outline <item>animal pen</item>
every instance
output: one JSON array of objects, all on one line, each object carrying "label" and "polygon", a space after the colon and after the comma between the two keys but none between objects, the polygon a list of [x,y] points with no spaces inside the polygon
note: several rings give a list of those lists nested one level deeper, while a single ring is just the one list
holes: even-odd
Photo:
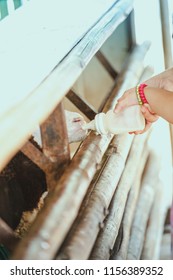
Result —
[{"label": "animal pen", "polygon": [[[118,135],[97,135],[93,132],[89,132],[86,138],[79,143],[69,144],[66,124],[65,109],[80,112],[87,121],[93,119],[98,112],[105,112],[114,108],[117,98],[121,96],[125,90],[152,76],[151,67],[145,66],[144,59],[150,49],[150,42],[146,41],[139,45],[136,41],[133,0],[60,1],[31,0],[0,22],[1,45],[0,52],[1,105],[0,110],[0,230],[1,257],[20,260],[27,259],[91,259],[95,260],[160,259],[161,242],[166,222],[169,225],[169,211],[171,203],[171,173],[168,166],[171,166],[170,152],[171,146],[169,126],[164,123],[161,130],[165,137],[161,141],[161,146],[156,146],[157,129],[154,125],[148,132],[140,135],[130,135],[126,133]],[[41,148],[30,136],[39,124],[43,143]],[[161,151],[163,146],[167,148],[163,151],[167,161],[166,167]],[[77,17],[73,14],[74,6],[79,12]],[[167,181],[162,179],[162,173],[166,173]],[[162,31],[166,27],[162,19]],[[170,57],[169,50],[165,55]]]}]

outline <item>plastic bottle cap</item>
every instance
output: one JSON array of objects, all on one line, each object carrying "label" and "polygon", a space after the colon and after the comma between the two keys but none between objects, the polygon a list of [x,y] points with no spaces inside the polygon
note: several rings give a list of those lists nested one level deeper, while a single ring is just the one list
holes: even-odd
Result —
[{"label": "plastic bottle cap", "polygon": [[95,125],[96,129],[99,134],[106,134],[108,133],[107,129],[106,131],[103,123],[103,119],[105,115],[104,113],[99,113],[101,114],[97,114],[95,117]]}]

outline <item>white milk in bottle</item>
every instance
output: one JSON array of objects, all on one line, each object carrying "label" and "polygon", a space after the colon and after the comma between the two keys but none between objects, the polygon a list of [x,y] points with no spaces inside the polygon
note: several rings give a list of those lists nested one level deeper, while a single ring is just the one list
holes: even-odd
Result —
[{"label": "white milk in bottle", "polygon": [[135,105],[126,108],[118,113],[113,112],[113,110],[110,110],[106,113],[100,113],[95,116],[95,119],[90,122],[85,124],[82,129],[88,130],[88,129],[96,131],[99,134],[120,134],[122,133],[143,130],[145,126],[145,119],[142,113],[141,112],[140,107],[139,105]]}]

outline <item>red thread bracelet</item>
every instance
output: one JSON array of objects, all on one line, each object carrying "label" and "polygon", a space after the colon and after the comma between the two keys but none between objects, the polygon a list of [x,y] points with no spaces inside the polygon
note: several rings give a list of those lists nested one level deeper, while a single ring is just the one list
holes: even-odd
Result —
[{"label": "red thread bracelet", "polygon": [[144,88],[148,85],[144,84],[140,84],[138,90],[140,98],[143,104],[146,103],[148,104],[148,102],[146,98],[144,92]]}]

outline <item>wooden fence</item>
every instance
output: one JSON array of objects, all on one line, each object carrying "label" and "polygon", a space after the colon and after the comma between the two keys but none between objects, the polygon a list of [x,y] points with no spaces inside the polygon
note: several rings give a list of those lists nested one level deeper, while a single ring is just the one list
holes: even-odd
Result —
[{"label": "wooden fence", "polygon": [[[150,67],[144,67],[144,58],[150,48],[150,42],[136,45],[133,2],[129,0],[113,1],[95,1],[95,7],[90,0],[82,8],[80,1],[63,1],[60,12],[57,1],[51,0],[51,6],[42,1],[42,14],[38,20],[38,12],[41,0],[22,6],[11,18],[4,19],[0,25],[1,38],[4,42],[0,49],[0,58],[2,62],[0,73],[3,95],[1,99],[0,126],[0,145],[1,193],[0,204],[5,200],[5,206],[0,208],[0,243],[10,251],[10,258],[15,259],[154,259],[159,258],[162,235],[166,216],[170,202],[167,194],[170,184],[166,186],[159,173],[163,170],[163,159],[159,150],[154,148],[153,139],[158,132],[154,128],[142,135],[133,136],[128,134],[118,135],[97,135],[93,132],[89,133],[85,140],[81,142],[74,155],[70,154],[64,110],[64,98],[69,99],[87,119],[92,119],[96,113],[114,108],[117,99],[126,90],[151,75]],[[76,92],[74,83],[83,76],[94,58],[109,76],[111,85],[101,100],[98,92],[96,96],[100,105],[94,109],[87,98]],[[17,233],[16,229],[23,212],[28,210],[36,216],[26,234],[21,238]],[[79,25],[73,13],[68,13],[68,18],[72,25],[62,22],[60,15],[67,12],[67,3],[70,9],[78,7],[83,24]],[[42,134],[42,149],[29,138],[39,124]],[[117,56],[117,68],[113,66],[106,51],[113,42],[115,47],[114,52]],[[45,191],[49,191],[37,216],[34,208],[38,208],[38,200]],[[163,127],[165,138],[162,144],[170,148],[168,127]],[[14,39],[11,35],[11,26],[16,30],[15,36],[17,40],[11,49]],[[16,181],[20,183],[20,187],[12,188]],[[92,6],[92,11],[89,18],[86,12],[87,8],[91,11]],[[171,174],[166,169],[168,180]],[[26,181],[29,188],[24,188]],[[48,13],[52,17],[45,17]],[[25,201],[29,199],[27,207]],[[157,227],[157,236],[154,235]],[[19,201],[24,201],[22,206]]]}]

